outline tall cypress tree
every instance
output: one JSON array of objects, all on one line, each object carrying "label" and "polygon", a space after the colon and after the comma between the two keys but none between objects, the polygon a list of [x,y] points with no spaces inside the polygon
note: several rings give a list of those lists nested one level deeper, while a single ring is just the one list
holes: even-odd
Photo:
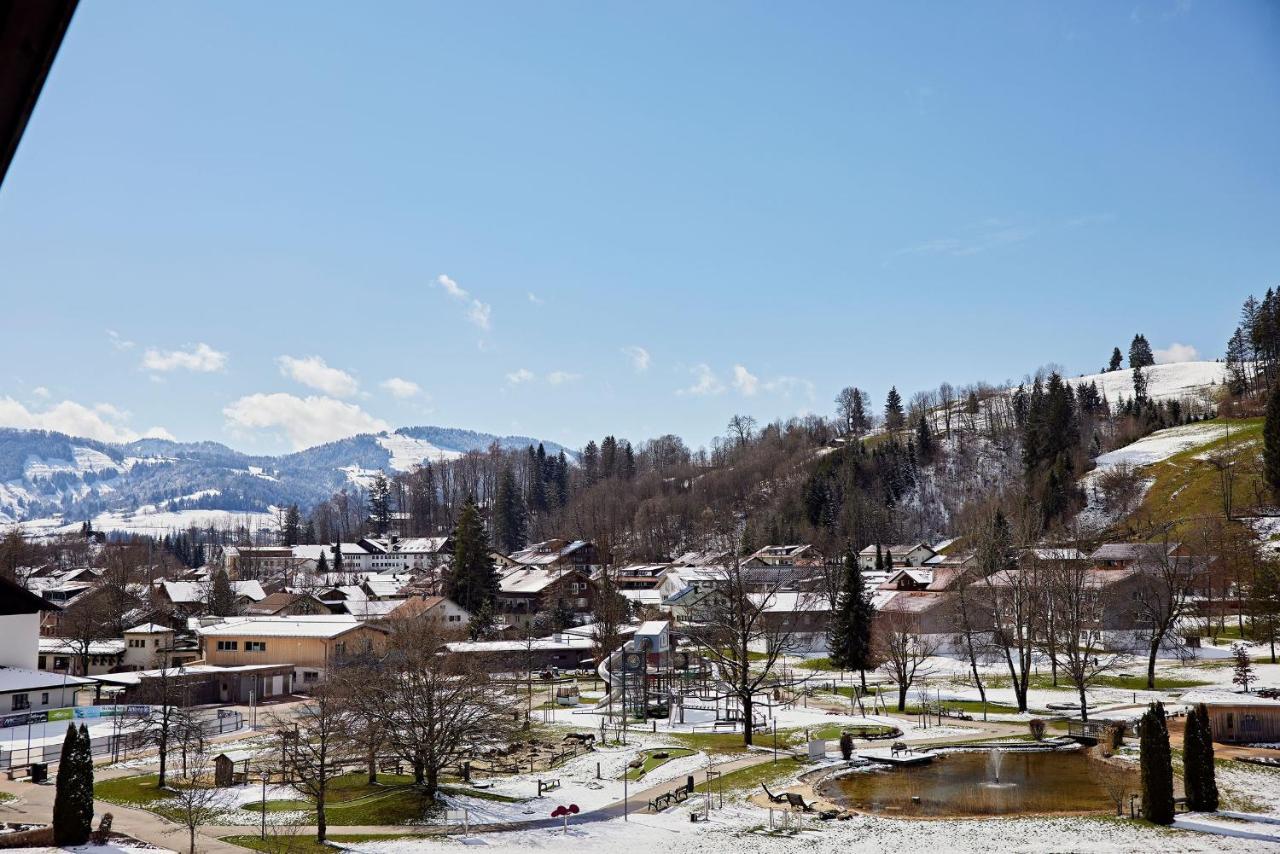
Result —
[{"label": "tall cypress tree", "polygon": [[340,539],[332,548],[334,556],[332,567],[335,574],[341,574],[344,569]]},{"label": "tall cypress tree", "polygon": [[1276,500],[1280,500],[1280,393],[1273,392],[1269,394],[1265,415],[1263,434],[1263,443],[1264,479]]},{"label": "tall cypress tree", "polygon": [[55,784],[55,796],[52,814],[53,831],[55,844],[60,846],[79,844],[75,839],[76,828],[75,813],[70,793],[73,789],[72,780],[77,772],[74,756],[78,740],[78,735],[74,724],[69,724],[62,747]]},{"label": "tall cypress tree", "polygon": [[1184,784],[1189,809],[1198,812],[1212,812],[1217,810],[1219,803],[1214,762],[1211,727],[1206,706],[1198,703],[1187,715],[1184,737]]},{"label": "tall cypress tree", "polygon": [[1173,772],[1167,724],[1163,704],[1156,701],[1142,717],[1140,724],[1140,755],[1143,817],[1155,825],[1172,825],[1174,818]]},{"label": "tall cypress tree", "polygon": [[498,587],[498,576],[489,552],[489,544],[479,510],[474,501],[469,497],[462,508],[454,535],[455,547],[453,564],[446,589],[446,595],[464,608],[474,613],[486,604],[492,605],[497,595]]},{"label": "tall cypress tree", "polygon": [[871,664],[871,627],[874,614],[855,552],[851,545],[846,552],[844,560],[844,572],[835,613],[832,620],[830,646],[830,658],[833,664],[844,669],[859,671],[863,688],[866,688],[865,671]]},{"label": "tall cypress tree", "polygon": [[88,841],[92,831],[92,822],[94,815],[94,773],[90,738],[86,725],[80,724],[73,755],[76,771],[72,781],[72,788],[70,792],[72,816],[75,828],[76,840],[73,844],[83,844]]}]

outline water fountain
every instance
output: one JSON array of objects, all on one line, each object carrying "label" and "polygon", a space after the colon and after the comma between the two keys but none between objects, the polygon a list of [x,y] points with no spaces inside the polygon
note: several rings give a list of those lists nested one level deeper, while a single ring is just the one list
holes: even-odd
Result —
[{"label": "water fountain", "polygon": [[989,752],[988,763],[988,768],[992,776],[992,782],[998,786],[1000,783],[1000,772],[1002,761],[1002,750],[995,749]]}]

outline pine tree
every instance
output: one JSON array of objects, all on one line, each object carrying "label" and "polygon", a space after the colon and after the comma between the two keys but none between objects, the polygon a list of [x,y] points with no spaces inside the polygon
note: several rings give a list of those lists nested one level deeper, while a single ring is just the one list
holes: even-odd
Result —
[{"label": "pine tree", "polygon": [[1254,669],[1249,654],[1247,645],[1243,643],[1236,643],[1232,645],[1233,663],[1233,684],[1239,685],[1245,693],[1249,693],[1249,686],[1254,680]]},{"label": "pine tree", "polygon": [[234,615],[237,610],[236,599],[229,578],[225,569],[219,569],[214,576],[211,586],[209,601],[209,613],[214,616],[224,617]]},{"label": "pine tree", "polygon": [[931,462],[934,454],[934,446],[932,434],[927,418],[922,415],[918,418],[916,429],[915,446],[920,461],[926,463]]},{"label": "pine tree", "polygon": [[332,565],[334,573],[339,575],[344,572],[344,564],[342,554],[341,543],[339,540],[331,547],[334,557]]},{"label": "pine tree", "polygon": [[1148,400],[1148,382],[1144,371],[1142,367],[1134,367],[1132,370],[1132,380],[1134,388],[1134,399],[1136,403],[1140,405],[1145,404]]},{"label": "pine tree", "polygon": [[506,466],[500,474],[491,512],[492,528],[495,547],[507,554],[517,550],[524,544],[525,526],[524,509],[520,501],[519,490],[510,466]]},{"label": "pine tree", "polygon": [[379,536],[385,536],[390,528],[392,509],[391,493],[389,482],[383,473],[379,472],[375,477],[369,493],[369,515]]},{"label": "pine tree", "polygon": [[498,576],[489,552],[489,544],[479,510],[472,498],[468,498],[461,511],[454,535],[455,547],[453,564],[446,588],[446,595],[468,611],[475,613],[486,604],[492,605],[498,590]]},{"label": "pine tree", "polygon": [[297,504],[289,505],[286,512],[282,529],[282,535],[283,545],[290,546],[298,545],[302,536],[301,525],[301,517]]},{"label": "pine tree", "polygon": [[901,395],[897,391],[896,386],[892,386],[886,397],[884,415],[886,430],[898,430],[904,425],[905,419]]},{"label": "pine tree", "polygon": [[1216,783],[1211,727],[1206,706],[1199,703],[1188,713],[1184,733],[1184,785],[1189,809],[1198,812],[1213,812],[1218,809],[1219,799]]},{"label": "pine tree", "polygon": [[865,689],[865,670],[872,665],[871,648],[871,630],[874,613],[854,550],[851,545],[847,550],[844,559],[844,572],[835,613],[832,618],[830,645],[830,659],[833,664],[843,669],[859,671]]},{"label": "pine tree", "polygon": [[1119,370],[1122,365],[1122,354],[1119,347],[1114,347],[1107,370],[1113,372]]},{"label": "pine tree", "polygon": [[329,569],[327,558],[323,549],[322,549],[317,563],[316,570],[317,574],[323,575],[327,573]]},{"label": "pine tree", "polygon": [[1140,722],[1140,756],[1143,818],[1156,825],[1172,825],[1174,817],[1174,804],[1172,760],[1165,712],[1162,703],[1156,701],[1143,716]]},{"label": "pine tree", "polygon": [[584,449],[581,456],[584,477],[587,485],[594,484],[599,477],[600,459],[599,449],[594,440],[590,440]]},{"label": "pine tree", "polygon": [[80,844],[84,841],[76,839],[77,826],[74,807],[72,801],[73,779],[77,771],[74,757],[78,740],[78,735],[74,724],[69,724],[62,747],[55,784],[55,795],[52,816],[52,821],[55,844],[60,846]]},{"label": "pine tree", "polygon": [[1273,500],[1280,501],[1280,393],[1272,392],[1268,396],[1263,429],[1263,473],[1264,479],[1273,496]]},{"label": "pine tree", "polygon": [[1129,362],[1131,368],[1142,368],[1151,366],[1155,364],[1153,353],[1149,343],[1143,334],[1138,334],[1133,337],[1129,350]]},{"label": "pine tree", "polygon": [[304,529],[302,542],[306,544],[314,544],[316,541],[316,532],[315,525],[313,520],[308,519]]}]

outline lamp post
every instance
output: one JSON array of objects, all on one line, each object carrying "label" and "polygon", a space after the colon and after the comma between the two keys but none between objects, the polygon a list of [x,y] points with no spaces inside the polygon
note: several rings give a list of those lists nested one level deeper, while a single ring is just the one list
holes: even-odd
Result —
[{"label": "lamp post", "polygon": [[265,816],[266,790],[268,779],[268,772],[264,769],[261,773],[262,790],[261,811],[261,839],[265,840],[266,836],[265,831],[266,825]]}]

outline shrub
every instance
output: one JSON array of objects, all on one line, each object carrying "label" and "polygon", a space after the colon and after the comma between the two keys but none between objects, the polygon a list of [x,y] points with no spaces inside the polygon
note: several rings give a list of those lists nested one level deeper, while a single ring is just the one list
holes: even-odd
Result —
[{"label": "shrub", "polygon": [[1047,727],[1045,720],[1036,718],[1029,721],[1029,727],[1032,737],[1037,741],[1041,741],[1044,739]]},{"label": "shrub", "polygon": [[854,747],[854,741],[852,735],[847,732],[843,732],[840,737],[839,741],[840,751],[844,760],[851,760]]}]

